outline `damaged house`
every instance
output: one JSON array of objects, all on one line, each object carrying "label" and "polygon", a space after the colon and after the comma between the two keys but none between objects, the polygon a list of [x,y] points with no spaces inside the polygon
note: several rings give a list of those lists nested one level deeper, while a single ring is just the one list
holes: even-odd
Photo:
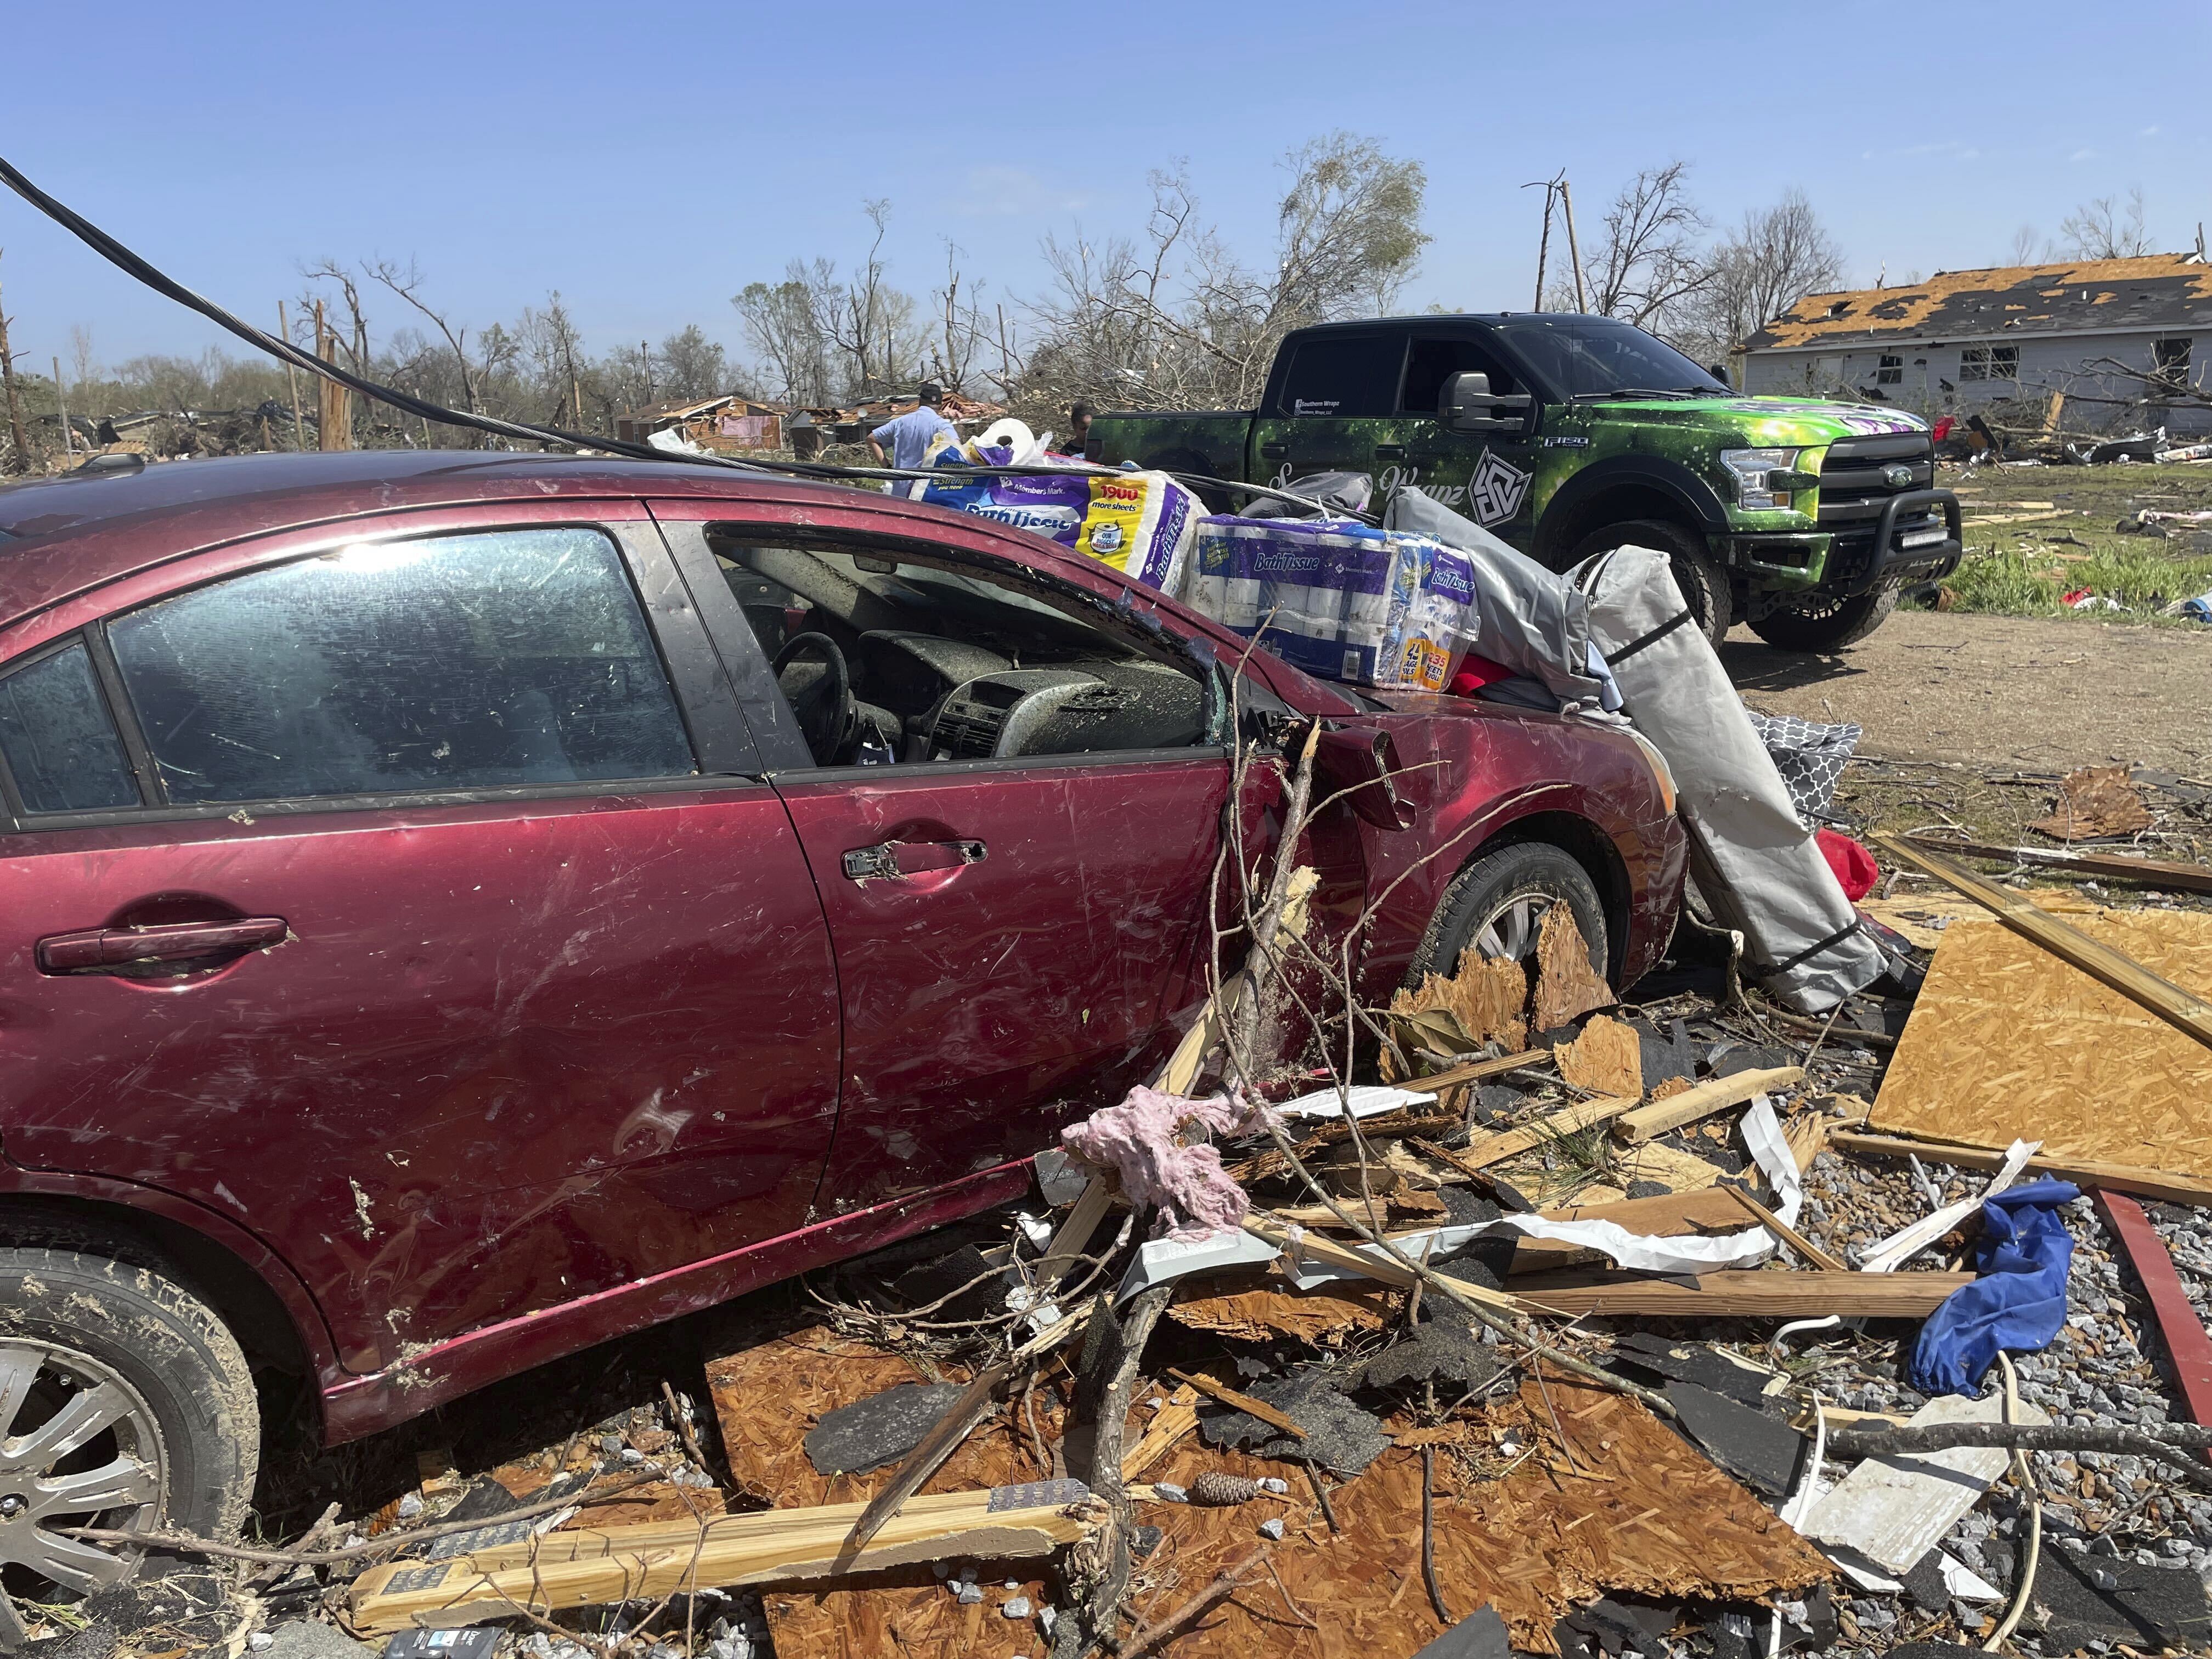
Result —
[{"label": "damaged house", "polygon": [[2212,270],[2201,246],[2189,252],[1938,273],[1923,283],[1808,295],[1738,347],[1738,383],[1747,393],[1784,396],[1850,394],[1932,414],[1974,411],[2014,399],[2045,405],[2059,394],[2069,426],[2162,425],[2173,434],[2212,432],[2212,403],[2204,365],[2212,355]]}]

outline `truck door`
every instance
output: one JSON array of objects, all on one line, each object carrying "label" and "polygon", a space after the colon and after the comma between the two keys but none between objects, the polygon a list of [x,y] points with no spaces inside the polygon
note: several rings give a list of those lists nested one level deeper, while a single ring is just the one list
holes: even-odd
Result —
[{"label": "truck door", "polygon": [[1379,447],[1391,456],[1377,473],[1378,503],[1400,489],[1417,489],[1526,551],[1532,543],[1534,526],[1540,512],[1537,408],[1532,406],[1520,432],[1455,432],[1439,416],[1439,401],[1455,374],[1474,371],[1487,374],[1494,395],[1533,394],[1540,405],[1543,396],[1492,343],[1470,335],[1415,332],[1410,341],[1393,434],[1395,444]]},{"label": "truck door", "polygon": [[[1404,441],[1397,402],[1407,338],[1402,330],[1321,331],[1285,342],[1288,360],[1273,378],[1268,400],[1254,421],[1247,477],[1253,482],[1284,484],[1297,477],[1333,470],[1373,474],[1398,458]],[[1267,511],[1263,501],[1251,510]]]}]

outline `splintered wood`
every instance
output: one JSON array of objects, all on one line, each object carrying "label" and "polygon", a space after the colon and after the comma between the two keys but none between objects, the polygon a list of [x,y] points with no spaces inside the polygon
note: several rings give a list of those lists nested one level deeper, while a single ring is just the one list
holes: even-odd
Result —
[{"label": "splintered wood", "polygon": [[1450,979],[1429,973],[1418,988],[1399,991],[1389,1009],[1393,1018],[1421,1034],[1418,1045],[1448,1053],[1470,1053],[1494,1039],[1504,1053],[1518,1052],[1527,1046],[1527,1026],[1522,1014],[1529,995],[1526,971],[1516,962],[1483,957],[1472,950],[1463,952],[1458,969]]},{"label": "splintered wood", "polygon": [[2049,817],[2031,823],[2028,827],[2057,839],[2069,841],[2130,835],[2150,827],[2153,819],[2125,765],[2082,769],[2069,773],[2060,782],[2058,797]]},{"label": "splintered wood", "polygon": [[1610,987],[1591,964],[1589,947],[1567,903],[1553,903],[1544,915],[1538,937],[1536,982],[1532,1020],[1534,1030],[1541,1032],[1557,1030],[1580,1014],[1613,1005],[1617,1000]]},{"label": "splintered wood", "polygon": [[[1447,1449],[1436,1456],[1435,1551],[1437,1577],[1449,1607],[1461,1619],[1487,1601],[1500,1612],[1522,1652],[1557,1654],[1553,1626],[1560,1613],[1608,1591],[1733,1601],[1802,1591],[1829,1576],[1827,1563],[1763,1505],[1635,1401],[1548,1376],[1549,1410],[1534,1384],[1490,1414],[1486,1427],[1515,1427],[1540,1453],[1502,1480],[1475,1478]],[[1422,1585],[1419,1557],[1421,1461],[1415,1434],[1330,1495],[1341,1531],[1334,1534],[1310,1500],[1281,1509],[1289,1536],[1233,1593],[1162,1650],[1171,1659],[1337,1659],[1414,1653],[1443,1632]],[[1139,1518],[1164,1529],[1164,1544],[1140,1565],[1133,1607],[1161,1612],[1181,1604],[1254,1547],[1251,1510],[1150,1504]],[[1282,1465],[1186,1442],[1154,1474],[1186,1486],[1207,1468],[1253,1476],[1284,1474]],[[1553,1413],[1572,1454],[1559,1455]]]},{"label": "splintered wood", "polygon": [[1385,1286],[1345,1280],[1302,1291],[1272,1276],[1265,1287],[1253,1287],[1249,1280],[1187,1279],[1165,1316],[1187,1328],[1248,1341],[1271,1341],[1283,1335],[1320,1346],[1334,1347],[1363,1333],[1380,1329],[1402,1309],[1402,1295]]},{"label": "splintered wood", "polygon": [[1590,1019],[1573,1042],[1554,1046],[1553,1052],[1560,1078],[1569,1084],[1601,1096],[1641,1096],[1644,1086],[1639,1036],[1632,1027],[1601,1014]]},{"label": "splintered wood", "polygon": [[[1883,1083],[1871,1121],[1879,1129],[1999,1148],[2019,1138],[2041,1141],[2045,1158],[2101,1161],[2212,1179],[2212,1124],[2203,1109],[2212,1092],[2212,1050],[1996,921],[1958,921],[1948,929]],[[2198,996],[2212,995],[2212,916],[2190,912],[2109,909],[2069,915],[2072,926]]]}]

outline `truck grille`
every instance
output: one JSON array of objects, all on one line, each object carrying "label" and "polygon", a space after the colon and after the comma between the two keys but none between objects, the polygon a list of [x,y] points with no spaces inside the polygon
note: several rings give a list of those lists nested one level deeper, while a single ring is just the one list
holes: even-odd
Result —
[{"label": "truck grille", "polygon": [[[1871,568],[1879,554],[1874,541],[1887,499],[1901,492],[1932,488],[1935,473],[1932,440],[1924,433],[1839,440],[1830,446],[1821,467],[1818,523],[1832,536],[1826,576],[1831,581],[1854,580]],[[1910,476],[1894,483],[1885,476],[1889,467],[1905,467]],[[1907,533],[1920,526],[1899,525]]]}]

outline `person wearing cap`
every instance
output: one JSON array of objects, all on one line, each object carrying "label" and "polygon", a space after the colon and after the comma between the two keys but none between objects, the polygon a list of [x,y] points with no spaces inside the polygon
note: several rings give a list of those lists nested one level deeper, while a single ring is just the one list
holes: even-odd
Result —
[{"label": "person wearing cap", "polygon": [[878,464],[905,469],[922,467],[933,441],[941,434],[957,439],[954,428],[939,411],[944,392],[935,384],[925,383],[918,388],[918,407],[878,427],[869,435],[868,441]]}]

